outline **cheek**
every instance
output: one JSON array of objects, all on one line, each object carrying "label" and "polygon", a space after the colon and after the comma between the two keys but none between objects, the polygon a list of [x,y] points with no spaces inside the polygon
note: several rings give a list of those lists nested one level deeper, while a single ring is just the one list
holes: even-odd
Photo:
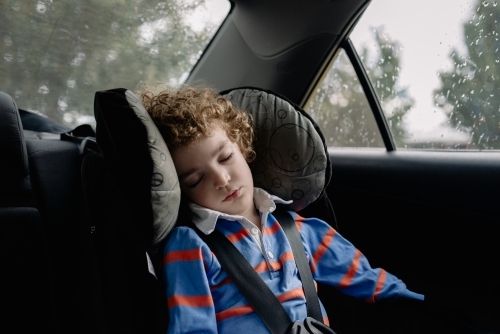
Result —
[{"label": "cheek", "polygon": [[242,159],[238,168],[238,173],[241,177],[248,178],[252,179],[252,176],[250,168],[246,160]]}]

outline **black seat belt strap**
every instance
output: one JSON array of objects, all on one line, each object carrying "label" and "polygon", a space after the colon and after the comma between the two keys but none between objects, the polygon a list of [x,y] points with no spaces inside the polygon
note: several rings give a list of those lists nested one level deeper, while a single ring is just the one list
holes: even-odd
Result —
[{"label": "black seat belt strap", "polygon": [[282,208],[280,206],[273,214],[282,227],[291,246],[296,264],[302,283],[307,305],[307,315],[323,323],[323,318],[313,278],[305,252],[304,246],[301,240],[299,232],[291,215]]},{"label": "black seat belt strap", "polygon": [[209,235],[206,235],[195,227],[193,227],[203,241],[205,241],[217,258],[221,265],[238,289],[247,300],[272,334],[282,334],[286,333],[292,322],[285,310],[274,294],[240,252],[221,232],[216,229]]}]

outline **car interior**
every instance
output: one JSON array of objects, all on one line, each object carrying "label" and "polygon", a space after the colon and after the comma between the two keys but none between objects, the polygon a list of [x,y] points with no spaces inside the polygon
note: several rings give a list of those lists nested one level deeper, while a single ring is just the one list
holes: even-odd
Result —
[{"label": "car interior", "polygon": [[[383,149],[324,146],[329,159],[323,168],[328,171],[324,188],[313,204],[298,213],[322,217],[364,253],[373,267],[382,267],[404,281],[411,290],[425,295],[426,299],[486,333],[500,331],[500,281],[495,264],[500,254],[496,225],[499,221],[500,155],[499,150],[416,150],[400,148],[396,143],[377,92],[350,38],[351,33],[373,1],[368,0],[289,0],[231,0],[229,13],[197,60],[186,79],[186,83],[208,82],[221,93],[243,89],[256,89],[282,96],[307,113],[306,105],[340,52],[345,52],[352,64],[382,139]],[[180,195],[173,165],[168,163],[161,172],[153,169],[151,132],[134,103],[134,87],[103,87],[88,104],[95,114],[95,127],[87,124],[71,127],[20,108],[23,97],[0,92],[0,221],[1,290],[3,330],[23,333],[36,330],[51,333],[152,333],[164,330],[168,321],[161,283],[152,269],[161,263],[161,242],[176,221]],[[342,319],[355,319],[358,303],[331,287],[319,285],[319,295],[329,314],[331,327],[341,333],[349,333]],[[168,182],[155,184],[157,175],[164,175]],[[322,131],[322,123],[311,121]]]}]

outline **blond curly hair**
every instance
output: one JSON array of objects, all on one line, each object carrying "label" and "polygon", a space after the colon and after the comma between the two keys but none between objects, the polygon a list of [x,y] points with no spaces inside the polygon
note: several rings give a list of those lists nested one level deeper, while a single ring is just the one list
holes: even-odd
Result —
[{"label": "blond curly hair", "polygon": [[209,136],[215,127],[220,127],[231,141],[237,144],[247,162],[253,161],[256,155],[252,146],[253,138],[252,117],[244,111],[233,106],[229,100],[221,96],[212,88],[189,86],[175,87],[160,87],[158,94],[151,88],[143,88],[138,93],[145,108],[157,126],[169,149],[173,151],[177,148],[192,145],[200,140]]}]

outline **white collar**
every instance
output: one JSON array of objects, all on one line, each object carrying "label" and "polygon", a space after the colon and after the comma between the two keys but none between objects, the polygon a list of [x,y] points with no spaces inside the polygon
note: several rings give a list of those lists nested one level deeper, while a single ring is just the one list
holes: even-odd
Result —
[{"label": "white collar", "polygon": [[[230,215],[203,207],[193,203],[188,204],[193,212],[193,222],[202,232],[208,235],[214,231],[217,220],[220,218],[237,221],[240,221],[247,218],[237,215]],[[275,203],[282,204],[289,204],[293,202],[292,200],[286,201],[274,195],[269,194],[264,190],[260,188],[254,187],[253,197],[254,203],[258,211],[262,213],[272,212],[277,208]]]}]

